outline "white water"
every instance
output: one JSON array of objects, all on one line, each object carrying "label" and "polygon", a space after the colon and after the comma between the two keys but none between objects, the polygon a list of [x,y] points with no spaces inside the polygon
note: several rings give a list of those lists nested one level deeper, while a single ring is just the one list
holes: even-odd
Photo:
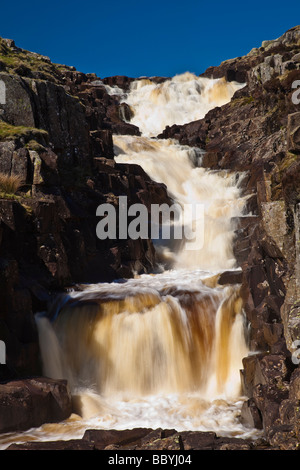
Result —
[{"label": "white water", "polygon": [[121,136],[117,135],[114,139],[116,161],[122,163],[132,163],[139,164],[149,175],[155,181],[165,184],[171,197],[185,209],[191,209],[198,204],[203,207],[204,217],[194,218],[192,213],[186,217],[195,232],[204,234],[198,239],[202,241],[196,249],[191,249],[189,242],[181,247],[180,251],[172,253],[175,268],[202,269],[216,270],[233,268],[236,262],[232,250],[232,244],[234,233],[234,227],[232,223],[232,219],[242,214],[244,202],[239,196],[239,184],[242,176],[225,172],[208,171],[200,167],[195,167],[193,163],[197,157],[197,150],[182,146],[172,140],[151,139],[144,137]]},{"label": "white water", "polygon": [[[166,125],[179,124],[203,117],[208,110],[228,102],[240,85],[216,80],[200,79],[188,73],[158,85],[148,80],[139,80],[133,83],[130,93],[122,99],[132,107],[134,116],[131,122],[139,126],[143,133],[142,137],[114,136],[115,158],[118,162],[139,163],[153,179],[166,184],[171,197],[180,204],[202,204],[204,208],[204,221],[191,220],[200,231],[204,228],[203,245],[191,252],[184,243],[179,249],[173,250],[171,245],[163,247],[164,256],[172,260],[174,267],[159,274],[138,276],[126,282],[85,286],[84,291],[70,294],[70,298],[83,301],[92,300],[94,305],[61,305],[61,312],[52,324],[44,315],[37,318],[45,375],[56,378],[68,378],[74,399],[75,414],[64,423],[44,426],[19,435],[8,435],[2,439],[2,447],[17,441],[65,439],[81,437],[87,428],[110,429],[123,429],[142,427],[211,431],[227,436],[256,437],[257,431],[243,427],[239,420],[240,409],[245,398],[241,396],[240,371],[243,359],[248,353],[245,337],[244,318],[238,286],[222,287],[217,284],[218,273],[236,266],[232,246],[234,229],[231,219],[242,214],[243,204],[239,188],[240,176],[224,172],[211,172],[201,168],[201,151],[178,145],[176,141],[150,138],[163,130]],[[120,90],[109,91],[121,94]]]},{"label": "white water", "polygon": [[[137,80],[132,84],[130,92],[123,100],[133,109],[134,115],[130,122],[139,127],[143,135],[149,137],[155,137],[167,127],[176,124],[180,125],[203,118],[208,111],[217,106],[221,106],[231,100],[233,93],[245,85],[232,82],[227,82],[223,79],[210,79],[202,77],[198,77],[191,73],[185,73],[171,78],[160,84],[158,84],[148,79]],[[109,89],[113,93],[119,93],[119,90]]]}]

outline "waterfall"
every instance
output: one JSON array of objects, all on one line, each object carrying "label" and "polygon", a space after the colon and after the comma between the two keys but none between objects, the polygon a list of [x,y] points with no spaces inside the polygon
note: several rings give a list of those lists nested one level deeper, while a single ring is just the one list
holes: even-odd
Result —
[{"label": "waterfall", "polygon": [[[155,137],[167,127],[176,124],[180,125],[203,118],[209,110],[229,102],[235,92],[245,85],[232,82],[226,82],[224,78],[220,79],[211,79],[203,77],[198,77],[191,73],[185,73],[174,77],[158,84],[148,79],[137,80],[132,83],[130,93],[122,99],[132,108],[133,116],[130,122],[139,127],[143,135],[149,137]],[[110,93],[122,94],[119,89],[109,88]]]},{"label": "waterfall", "polygon": [[219,273],[235,267],[232,218],[242,214],[244,201],[240,196],[240,175],[223,172],[209,171],[201,167],[201,151],[180,145],[176,141],[155,138],[168,125],[181,124],[203,117],[210,109],[228,102],[241,85],[220,80],[212,80],[187,73],[159,84],[150,79],[140,79],[133,82],[128,93],[109,87],[108,92],[120,95],[120,100],[131,106],[131,122],[140,128],[143,136],[114,135],[115,158],[117,162],[138,163],[152,179],[165,184],[172,199],[181,205],[201,204],[204,210],[204,218],[199,221],[191,219],[197,230],[203,230],[203,244],[192,251],[186,242],[175,249],[166,245],[159,247],[172,258],[172,267],[154,275],[141,275],[122,283],[105,283],[86,286],[82,291],[67,294],[55,304],[60,306],[54,320],[51,314],[38,316],[37,320],[45,375],[68,379],[73,395],[76,412],[88,421],[88,426],[122,429],[135,426],[211,430],[224,434],[247,435],[236,415],[241,402],[240,372],[243,357],[248,353],[244,332],[245,326],[239,285],[223,286],[218,284]]},{"label": "waterfall", "polygon": [[[191,288],[191,278],[187,275],[186,285],[176,286],[162,275],[157,286],[150,289],[149,280],[146,276],[140,280],[131,281],[117,293],[107,284],[84,293],[72,296],[72,302],[64,306],[53,325],[44,316],[38,319],[42,351],[47,351],[44,355],[45,374],[61,378],[67,378],[73,390],[77,388],[90,388],[103,396],[111,396],[120,392],[132,396],[145,396],[150,394],[201,391],[202,397],[222,394],[229,387],[239,390],[239,377],[235,378],[232,369],[231,341],[237,345],[235,336],[242,338],[242,326],[237,318],[241,316],[241,307],[238,288],[234,286],[223,289],[212,289],[200,281]],[[240,361],[246,352],[245,343],[234,354]],[[47,350],[51,344],[51,354]],[[61,361],[56,359],[60,355]]]}]

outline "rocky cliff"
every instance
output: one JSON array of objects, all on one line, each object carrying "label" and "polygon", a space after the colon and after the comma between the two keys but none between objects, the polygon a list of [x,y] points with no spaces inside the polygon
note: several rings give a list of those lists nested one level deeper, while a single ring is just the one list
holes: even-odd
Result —
[{"label": "rocky cliff", "polygon": [[[96,215],[96,209],[100,203],[110,202],[117,208],[119,195],[127,195],[128,203],[154,201],[169,201],[165,187],[153,182],[139,166],[117,164],[113,159],[114,155],[112,133],[139,134],[139,129],[121,119],[126,111],[126,106],[119,106],[118,100],[107,93],[103,83],[95,75],[79,73],[74,68],[52,64],[49,59],[16,47],[12,40],[0,39],[0,80],[5,86],[5,99],[0,106],[0,173],[7,175],[17,175],[22,183],[19,191],[15,194],[2,185],[0,191],[0,295],[1,302],[0,325],[0,336],[6,345],[6,367],[1,366],[3,378],[41,373],[37,333],[33,316],[35,312],[45,309],[50,296],[56,291],[65,289],[79,282],[94,282],[132,276],[134,272],[140,273],[155,269],[156,262],[155,254],[151,241],[145,240],[102,241],[97,238],[95,228],[99,219]],[[119,77],[124,87],[130,79]]]},{"label": "rocky cliff", "polygon": [[[44,308],[51,293],[77,282],[91,282],[131,275],[133,271],[146,272],[155,268],[155,253],[151,242],[139,241],[114,244],[97,240],[95,233],[96,207],[103,202],[117,202],[117,195],[125,194],[133,201],[168,201],[166,188],[153,182],[138,166],[116,164],[113,159],[112,133],[139,134],[139,129],[124,120],[130,121],[130,109],[119,105],[118,98],[107,93],[104,84],[116,85],[126,90],[132,79],[125,77],[112,77],[103,81],[92,74],[83,74],[70,67],[52,64],[48,58],[19,49],[12,41],[2,39],[0,43],[0,78],[6,85],[6,104],[2,105],[0,125],[0,172],[20,175],[24,183],[17,195],[0,194],[0,296],[1,300],[0,333],[7,346],[7,364],[5,375],[40,374],[37,336],[33,314]],[[297,91],[300,78],[300,27],[294,27],[277,40],[265,42],[245,56],[226,61],[218,66],[209,68],[203,76],[245,83],[228,104],[210,111],[203,119],[181,126],[167,127],[159,137],[176,139],[181,143],[198,147],[206,151],[201,164],[211,169],[228,169],[245,173],[243,192],[248,198],[245,217],[237,221],[235,254],[242,271],[244,306],[250,326],[250,345],[255,354],[245,358],[241,375],[244,390],[249,398],[244,407],[242,417],[245,422],[264,430],[267,445],[277,449],[298,449],[300,442],[300,372],[296,341],[300,340],[300,231],[300,95]]]}]

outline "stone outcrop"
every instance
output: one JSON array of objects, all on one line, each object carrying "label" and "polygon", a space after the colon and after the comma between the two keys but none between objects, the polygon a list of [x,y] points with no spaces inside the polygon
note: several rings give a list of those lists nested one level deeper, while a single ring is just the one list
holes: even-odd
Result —
[{"label": "stone outcrop", "polygon": [[217,437],[215,433],[211,432],[177,432],[173,430],[138,428],[136,429],[120,431],[112,430],[87,430],[82,439],[66,441],[46,442],[33,442],[21,444],[13,444],[9,446],[7,450],[75,450],[136,451],[140,450],[147,451],[179,451],[212,450],[268,450],[270,447],[266,441],[260,440],[253,442],[237,438]]},{"label": "stone outcrop", "polygon": [[[156,202],[171,202],[164,186],[153,182],[139,166],[115,164],[112,133],[139,134],[139,129],[124,122],[122,118],[126,112],[119,104],[119,96],[108,95],[104,83],[96,75],[77,72],[74,68],[54,64],[46,57],[37,55],[16,47],[13,41],[0,39],[1,83],[5,83],[5,102],[0,105],[0,171],[8,175],[16,175],[22,179],[22,186],[16,195],[0,191],[0,298],[2,306],[0,316],[0,338],[6,343],[6,367],[0,371],[1,378],[40,375],[41,371],[37,333],[33,313],[45,310],[52,295],[78,283],[108,281],[154,270],[156,266],[155,252],[151,240],[100,240],[96,233],[96,226],[100,219],[96,214],[97,207],[103,203],[112,203],[118,211],[119,196],[127,196],[128,204],[142,202],[149,206],[152,197]],[[112,86],[120,84],[117,80]]]},{"label": "stone outcrop", "polygon": [[60,381],[39,377],[28,379],[11,381],[0,385],[0,433],[6,433],[12,431],[21,431],[26,430],[32,427],[38,427],[46,422],[50,423],[64,420],[68,418],[72,411],[72,404],[71,395],[66,381]]}]

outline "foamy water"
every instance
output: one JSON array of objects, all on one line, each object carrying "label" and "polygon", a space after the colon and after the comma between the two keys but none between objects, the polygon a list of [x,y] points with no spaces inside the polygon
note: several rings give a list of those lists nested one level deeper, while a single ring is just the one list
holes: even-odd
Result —
[{"label": "foamy water", "polygon": [[[178,75],[165,81],[161,84],[157,84],[149,79],[142,79],[134,81],[131,86],[130,92],[123,100],[132,108],[134,115],[130,122],[139,127],[143,135],[149,137],[154,137],[161,133],[167,125],[169,126],[176,124],[180,125],[203,118],[207,112],[217,106],[221,106],[230,101],[234,93],[245,85],[232,82],[227,82],[223,79],[211,79],[200,77],[188,72],[187,73]],[[119,90],[110,88],[111,93],[120,93]]]}]

